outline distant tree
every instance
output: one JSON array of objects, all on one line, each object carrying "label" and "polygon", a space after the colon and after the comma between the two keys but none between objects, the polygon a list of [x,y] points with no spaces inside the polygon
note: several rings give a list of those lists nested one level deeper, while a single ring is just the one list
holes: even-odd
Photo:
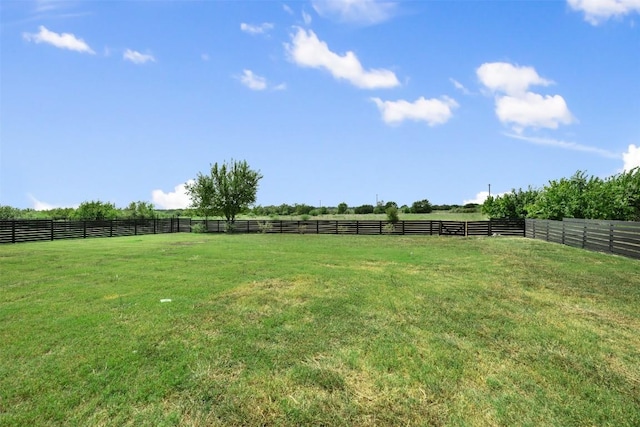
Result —
[{"label": "distant tree", "polygon": [[18,219],[20,216],[20,210],[16,208],[14,208],[10,206],[3,205],[1,206],[0,207],[0,219],[7,220],[14,219]]},{"label": "distant tree", "polygon": [[433,208],[431,204],[428,199],[424,199],[422,200],[413,202],[413,203],[411,207],[411,212],[414,213],[428,213],[432,212]]},{"label": "distant tree", "polygon": [[134,219],[151,219],[157,216],[155,212],[153,204],[148,202],[139,201],[137,202],[132,202],[125,208],[123,213],[127,217]]},{"label": "distant tree", "polygon": [[219,215],[224,216],[228,224],[234,224],[236,216],[250,205],[255,203],[259,180],[263,177],[259,172],[251,169],[246,161],[232,161],[228,164],[224,163],[219,166],[217,162],[212,166],[209,174],[205,175],[199,173],[194,182],[186,184],[187,193],[191,198],[192,206],[204,216]]},{"label": "distant tree", "polygon": [[343,202],[339,204],[337,208],[338,209],[337,212],[339,214],[344,214],[347,212],[348,208],[348,207],[347,203]]},{"label": "distant tree", "polygon": [[81,203],[79,207],[75,211],[72,216],[74,219],[93,220],[105,220],[117,218],[119,212],[116,208],[114,204],[106,202],[96,201],[86,201]]},{"label": "distant tree", "polygon": [[374,213],[374,206],[372,205],[362,205],[360,206],[355,208],[354,211],[355,214],[367,214]]}]

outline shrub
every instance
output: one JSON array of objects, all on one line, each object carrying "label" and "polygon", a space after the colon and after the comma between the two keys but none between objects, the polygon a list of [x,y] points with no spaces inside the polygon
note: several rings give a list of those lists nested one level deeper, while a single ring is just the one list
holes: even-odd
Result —
[{"label": "shrub", "polygon": [[387,219],[390,224],[394,224],[398,222],[399,220],[398,208],[393,206],[387,208],[385,212],[387,216]]}]

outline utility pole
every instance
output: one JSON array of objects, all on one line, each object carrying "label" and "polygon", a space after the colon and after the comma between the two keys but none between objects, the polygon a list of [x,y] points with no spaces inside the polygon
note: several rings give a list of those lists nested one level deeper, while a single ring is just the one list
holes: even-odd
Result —
[{"label": "utility pole", "polygon": [[488,196],[491,197],[491,184],[488,184]]}]

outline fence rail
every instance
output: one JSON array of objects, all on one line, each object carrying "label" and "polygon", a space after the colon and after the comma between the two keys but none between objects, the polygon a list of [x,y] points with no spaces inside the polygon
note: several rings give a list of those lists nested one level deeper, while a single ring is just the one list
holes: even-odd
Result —
[{"label": "fence rail", "polygon": [[589,250],[615,254],[637,259],[640,259],[640,222],[570,219],[565,219],[561,221],[527,219],[525,236],[531,238],[557,243]]},{"label": "fence rail", "polygon": [[[464,221],[428,220],[406,220],[391,224],[386,221],[374,220],[267,220],[237,220],[234,225],[234,233],[254,233],[258,232],[269,233],[328,234],[375,235],[385,234],[398,235],[437,235],[460,236],[487,236],[496,234],[525,237],[525,220],[493,220],[468,222]],[[191,220],[192,226],[197,226],[211,233],[221,233],[226,231],[226,222],[222,220]]]},{"label": "fence rail", "polygon": [[66,221],[44,220],[0,220],[0,243],[14,243],[66,239],[77,238],[110,237],[183,232],[189,232],[191,219],[186,218],[172,218],[166,219],[110,220],[91,220]]},{"label": "fence rail", "polygon": [[[515,236],[525,236],[525,220],[499,220],[466,222],[462,221],[416,220],[399,221],[395,224],[390,224],[385,221],[371,220],[321,220],[305,221],[283,220],[237,220],[234,226],[234,233],[258,233],[336,234],[371,235],[387,234],[396,235],[437,235],[460,236],[483,236],[497,234]],[[172,219],[79,221],[31,220],[0,220],[0,243],[12,243],[80,238],[129,236],[138,235],[183,232],[190,232],[197,225],[211,233],[221,233],[226,231],[226,222],[222,220],[194,220],[187,218],[170,218]]]}]

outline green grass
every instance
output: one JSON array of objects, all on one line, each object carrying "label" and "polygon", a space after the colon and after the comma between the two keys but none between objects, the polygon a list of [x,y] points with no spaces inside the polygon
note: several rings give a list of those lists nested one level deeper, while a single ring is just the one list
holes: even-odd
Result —
[{"label": "green grass", "polygon": [[640,264],[633,260],[589,252],[529,239],[373,236],[177,234],[0,245],[0,425],[208,426],[213,425],[483,425],[640,426]]}]

